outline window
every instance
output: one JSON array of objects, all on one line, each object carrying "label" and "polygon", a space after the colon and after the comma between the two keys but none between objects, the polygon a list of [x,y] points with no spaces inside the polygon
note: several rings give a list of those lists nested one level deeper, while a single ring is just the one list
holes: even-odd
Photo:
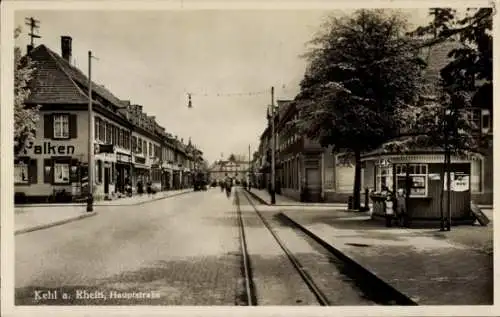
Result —
[{"label": "window", "polygon": [[99,132],[99,139],[97,139],[104,142],[105,140],[105,121],[101,119],[100,121]]},{"label": "window", "polygon": [[94,128],[94,135],[95,133],[94,138],[95,140],[99,140],[100,123],[100,119],[99,117],[95,117]]},{"label": "window", "polygon": [[122,143],[123,135],[123,131],[121,129],[117,129],[119,130],[118,132],[118,136],[117,145],[120,147],[122,147],[123,141]]},{"label": "window", "polygon": [[70,167],[68,163],[54,163],[54,183],[57,184],[62,184],[69,183],[69,181]]},{"label": "window", "polygon": [[377,167],[376,184],[376,192],[380,192],[383,185],[387,186],[391,191],[392,189],[393,180],[392,177],[393,175],[392,170],[392,166],[387,166],[389,167]]},{"label": "window", "polygon": [[396,170],[396,189],[402,189],[406,190],[406,175],[408,171],[409,180],[410,196],[427,196],[427,164],[399,164],[395,166]]},{"label": "window", "polygon": [[21,162],[16,163],[14,167],[14,175],[15,183],[18,184],[27,184],[29,183],[28,166],[25,162],[21,161]]},{"label": "window", "polygon": [[114,144],[113,143],[112,138],[113,126],[109,123],[107,123],[106,126],[106,143]]},{"label": "window", "polygon": [[69,115],[54,115],[54,138],[68,138],[70,137],[69,132]]},{"label": "window", "polygon": [[491,114],[489,110],[487,109],[479,109],[475,108],[477,109],[472,109],[470,117],[470,120],[472,124],[472,129],[477,131],[481,131],[482,133],[486,134],[491,132]]},{"label": "window", "polygon": [[144,156],[147,156],[147,143],[144,139],[143,144],[143,152]]},{"label": "window", "polygon": [[489,110],[487,109],[482,109],[481,112],[481,121],[482,133],[490,133],[491,131],[491,115]]},{"label": "window", "polygon": [[149,155],[149,156],[153,156],[152,145],[152,143],[149,143],[149,153],[148,151]]}]

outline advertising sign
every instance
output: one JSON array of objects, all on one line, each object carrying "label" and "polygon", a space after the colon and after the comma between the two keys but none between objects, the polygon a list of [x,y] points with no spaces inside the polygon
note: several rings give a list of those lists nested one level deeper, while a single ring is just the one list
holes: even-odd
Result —
[{"label": "advertising sign", "polygon": [[[454,191],[454,178],[455,174],[456,173],[452,172],[450,174],[450,182],[451,186],[450,187],[450,191]],[[447,191],[448,189],[448,182],[447,184],[448,178],[447,173],[444,173],[444,180],[443,182],[444,186],[444,190]]]},{"label": "advertising sign", "polygon": [[454,178],[452,185],[452,190],[456,192],[464,192],[469,190],[469,175],[468,175],[464,173],[455,173]]}]

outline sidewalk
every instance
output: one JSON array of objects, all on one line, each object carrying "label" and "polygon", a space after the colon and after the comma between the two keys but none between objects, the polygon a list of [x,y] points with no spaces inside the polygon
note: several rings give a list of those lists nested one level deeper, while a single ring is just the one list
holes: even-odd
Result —
[{"label": "sidewalk", "polygon": [[[276,206],[292,206],[297,207],[295,206],[314,207],[332,207],[343,208],[347,209],[347,203],[310,203],[300,202],[288,197],[279,194],[275,194]],[[254,195],[254,197],[262,203],[267,205],[271,205],[271,197],[266,189],[259,189],[251,188],[250,193]]]},{"label": "sidewalk", "polygon": [[[347,203],[310,203],[300,202],[288,197],[281,195],[276,194],[275,196],[276,202],[275,206],[306,207],[333,207],[346,210],[348,206]],[[263,189],[264,190],[252,188],[250,191],[253,196],[263,204],[267,205],[271,205],[271,197],[267,190]],[[477,205],[485,214],[491,221],[493,218],[493,205]],[[362,197],[361,205],[364,206],[364,201]],[[373,206],[369,202],[369,207]]]},{"label": "sidewalk", "polygon": [[[191,192],[194,190],[190,188],[188,189],[175,190],[165,191],[159,192],[153,195],[143,194],[142,195],[136,194],[131,197],[122,198],[111,200],[106,200],[94,201],[94,206],[111,206],[134,205],[138,205],[152,201],[163,199],[169,197]],[[36,204],[28,204],[16,205],[15,208],[30,208],[37,207],[72,206],[85,206],[87,202],[82,202],[80,203],[74,203]]]},{"label": "sidewalk", "polygon": [[[60,225],[77,220],[93,216],[97,214],[96,207],[92,213],[86,212],[85,203],[78,204],[44,204],[16,206],[14,214],[15,220],[14,230],[16,235]],[[95,204],[94,207],[115,206],[134,206],[187,193],[192,192],[192,189],[161,192],[154,195],[149,195],[145,194],[139,197],[139,195],[127,198],[123,198],[111,201],[101,201]]]},{"label": "sidewalk", "polygon": [[362,217],[358,216],[354,217],[352,213],[341,211],[325,211],[319,210],[305,213],[298,211],[286,211],[282,213],[305,232],[327,244],[348,263],[355,266],[359,265],[420,305],[493,305],[493,227],[490,223],[487,227],[473,226],[452,227],[451,232],[440,232],[435,229],[426,229],[386,228],[378,222],[370,220],[368,216]]}]

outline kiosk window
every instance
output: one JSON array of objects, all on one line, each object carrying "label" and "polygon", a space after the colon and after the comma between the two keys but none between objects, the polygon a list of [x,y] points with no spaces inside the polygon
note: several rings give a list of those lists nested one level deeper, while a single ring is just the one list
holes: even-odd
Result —
[{"label": "kiosk window", "polygon": [[409,169],[408,171],[410,194],[410,196],[418,197],[419,196],[427,196],[428,189],[427,184],[427,180],[428,176],[427,171],[427,164],[400,164],[396,166],[396,189],[402,189],[406,190],[406,182],[407,168]]},{"label": "kiosk window", "polygon": [[392,190],[393,179],[392,166],[388,166],[390,167],[378,167],[377,169],[376,182],[376,189],[379,193],[382,189],[382,186],[386,186],[390,189]]}]

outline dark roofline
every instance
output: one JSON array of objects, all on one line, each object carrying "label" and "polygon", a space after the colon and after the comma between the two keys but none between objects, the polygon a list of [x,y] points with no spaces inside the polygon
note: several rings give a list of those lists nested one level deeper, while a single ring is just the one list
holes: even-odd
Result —
[{"label": "dark roofline", "polygon": [[[88,89],[88,77],[78,68],[72,65],[58,54],[43,44],[38,46],[34,50],[43,48],[46,49],[49,54],[56,63],[61,71],[63,71],[74,84],[80,92],[86,99],[89,95],[78,86],[81,85]],[[104,99],[117,108],[125,108],[126,104],[107,89],[101,85],[96,83],[92,80],[92,92],[93,96],[97,95],[103,99]],[[68,74],[67,67],[79,75],[83,77],[83,81],[77,78],[71,74]],[[107,94],[116,100],[112,100],[103,94]]]}]

